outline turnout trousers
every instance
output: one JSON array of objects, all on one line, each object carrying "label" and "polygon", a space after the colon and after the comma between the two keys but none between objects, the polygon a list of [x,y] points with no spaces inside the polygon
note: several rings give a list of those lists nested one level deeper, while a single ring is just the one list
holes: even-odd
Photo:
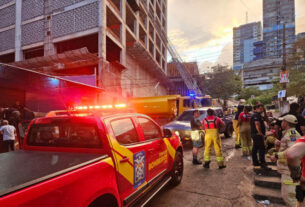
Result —
[{"label": "turnout trousers", "polygon": [[296,187],[291,178],[290,175],[286,174],[281,174],[281,193],[282,197],[286,204],[286,206],[293,207],[295,207],[297,202],[296,195]]},{"label": "turnout trousers", "polygon": [[241,144],[239,130],[240,132],[240,127],[237,127],[238,121],[239,120],[234,120],[233,118],[232,123],[233,121],[233,127],[235,134],[235,145],[240,145]]},{"label": "turnout trousers", "polygon": [[252,146],[251,132],[250,123],[242,123],[241,127],[240,128],[239,133],[241,141],[242,152],[244,156],[249,156],[251,154]]},{"label": "turnout trousers", "polygon": [[206,129],[205,140],[204,162],[210,162],[211,160],[211,149],[213,144],[214,146],[215,153],[216,155],[216,159],[219,167],[220,166],[224,166],[224,161],[221,144],[221,140],[219,134],[218,129]]}]

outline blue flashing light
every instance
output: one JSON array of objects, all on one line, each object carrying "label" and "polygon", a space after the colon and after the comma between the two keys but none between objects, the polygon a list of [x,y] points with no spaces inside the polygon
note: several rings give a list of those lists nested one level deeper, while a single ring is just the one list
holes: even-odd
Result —
[{"label": "blue flashing light", "polygon": [[189,96],[192,98],[195,98],[196,94],[191,92],[190,94],[189,92]]}]

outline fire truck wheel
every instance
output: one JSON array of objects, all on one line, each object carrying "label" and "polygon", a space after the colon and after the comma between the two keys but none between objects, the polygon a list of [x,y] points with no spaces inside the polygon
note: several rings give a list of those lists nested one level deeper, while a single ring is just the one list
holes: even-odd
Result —
[{"label": "fire truck wheel", "polygon": [[171,170],[171,175],[172,179],[171,180],[171,184],[175,186],[181,183],[181,182],[183,175],[183,167],[184,169],[183,162],[183,157],[181,152],[179,151],[176,152],[176,153],[174,162],[172,172]]}]

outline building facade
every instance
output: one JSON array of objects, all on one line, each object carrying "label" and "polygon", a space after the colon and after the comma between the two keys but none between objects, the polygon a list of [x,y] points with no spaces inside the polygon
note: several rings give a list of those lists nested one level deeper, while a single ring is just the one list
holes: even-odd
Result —
[{"label": "building facade", "polygon": [[247,63],[252,61],[255,57],[253,53],[254,47],[254,42],[261,40],[261,22],[255,22],[253,23],[246,24],[239,27],[237,27],[233,28],[233,69],[238,71],[242,69],[244,63]]},{"label": "building facade", "polygon": [[37,70],[50,71],[57,75],[94,75],[96,79],[96,85],[101,87],[108,91],[119,91],[125,96],[139,96],[162,95],[168,92],[166,75],[167,69],[166,59],[167,55],[167,0],[63,0],[0,0],[0,62],[7,63],[15,63],[19,66]]},{"label": "building facade", "polygon": [[243,84],[245,88],[250,87],[256,87],[260,90],[266,90],[271,89],[273,88],[273,84],[274,82],[279,81],[280,70],[282,65],[282,60],[283,59],[280,58],[276,59],[262,59],[254,61],[253,61],[244,65],[242,77],[243,77]]},{"label": "building facade", "polygon": [[295,33],[295,0],[263,0],[263,39],[266,45],[266,58],[277,58],[282,57],[283,53],[283,47],[284,33],[283,29],[285,25],[285,41],[288,54],[296,38]]}]

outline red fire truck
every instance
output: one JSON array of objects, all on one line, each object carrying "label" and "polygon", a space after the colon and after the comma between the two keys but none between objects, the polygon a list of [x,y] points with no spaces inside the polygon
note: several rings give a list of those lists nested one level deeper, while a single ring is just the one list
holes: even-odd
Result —
[{"label": "red fire truck", "polygon": [[118,109],[124,105],[109,106],[82,106],[72,112],[68,111],[59,115],[52,113],[45,117],[32,120],[27,130],[23,150],[0,154],[0,206],[12,207],[17,206],[29,207],[68,206],[78,207],[87,206],[93,207],[100,206],[143,206],[162,188],[168,183],[176,185],[180,183],[183,175],[183,150],[179,138],[168,130],[162,130],[152,119],[145,115],[133,113],[118,113]]}]

